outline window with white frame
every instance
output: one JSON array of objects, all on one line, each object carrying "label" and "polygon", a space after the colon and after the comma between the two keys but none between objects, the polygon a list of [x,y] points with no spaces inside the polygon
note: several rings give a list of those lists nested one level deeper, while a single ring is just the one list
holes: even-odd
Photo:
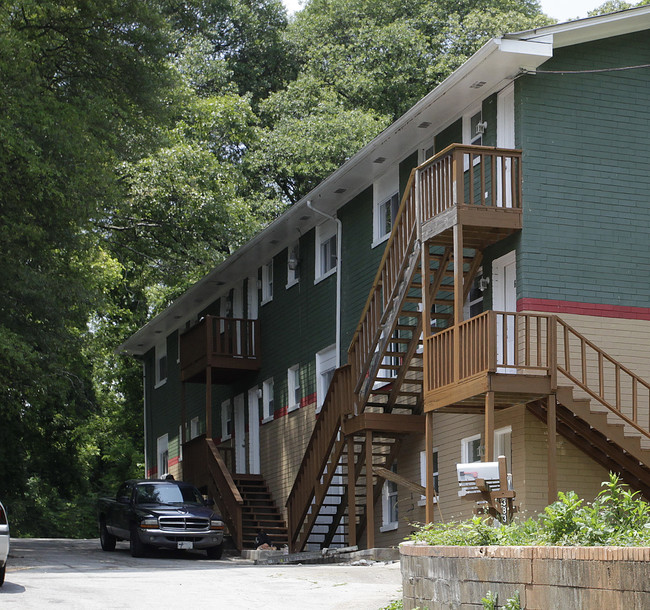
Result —
[{"label": "window with white frame", "polygon": [[161,477],[168,472],[169,455],[168,444],[168,435],[167,433],[157,438],[157,468],[158,476]]},{"label": "window with white frame", "polygon": [[329,220],[316,227],[315,278],[315,282],[332,274],[336,271],[337,259],[337,225],[333,220]]},{"label": "window with white frame", "polygon": [[484,281],[481,267],[478,271],[473,282],[464,305],[463,314],[464,319],[467,320],[480,314],[483,313],[483,299]]},{"label": "window with white frame", "polygon": [[168,373],[167,346],[166,347],[166,341],[155,347],[155,387],[159,387],[165,383],[167,379]]},{"label": "window with white frame", "polygon": [[262,304],[269,302],[273,299],[273,260],[269,261],[269,262],[262,266]]},{"label": "window with white frame", "polygon": [[[433,484],[435,491],[433,499],[434,504],[438,501],[439,487],[438,449],[434,447],[433,452]],[[426,487],[426,451],[420,451],[420,484],[424,487]],[[426,501],[426,496],[422,495],[418,503],[421,506],[425,505]]]},{"label": "window with white frame", "polygon": [[232,416],[231,401],[227,400],[222,402],[221,407],[221,422],[222,426],[221,439],[222,441],[230,439],[232,434]]},{"label": "window with white frame", "polygon": [[286,287],[288,288],[299,282],[300,276],[299,242],[296,242],[288,248],[287,269],[287,283]]},{"label": "window with white frame", "polygon": [[494,458],[495,460],[502,455],[506,457],[507,470],[508,474],[512,472],[511,464],[512,464],[512,426],[508,426],[495,430],[494,435]]},{"label": "window with white frame", "polygon": [[472,463],[481,461],[482,453],[483,449],[481,443],[481,435],[479,434],[464,438],[461,441],[461,463]]},{"label": "window with white frame", "polygon": [[373,182],[373,247],[387,239],[391,232],[396,215],[399,208],[399,168],[397,164],[389,168]]},{"label": "window with white frame", "polygon": [[262,388],[263,410],[263,423],[266,423],[274,419],[274,381],[272,377],[263,382]]},{"label": "window with white frame", "polygon": [[197,415],[191,419],[190,424],[190,439],[193,439],[200,435],[199,419]]},{"label": "window with white frame", "polygon": [[[387,479],[383,485],[382,494],[382,526],[379,530],[382,532],[398,529],[398,488],[396,483]],[[397,473],[397,462],[393,462],[391,469],[392,472]]]},{"label": "window with white frame", "polygon": [[[463,143],[473,145],[483,145],[483,135],[486,125],[482,118],[482,110],[480,106],[463,116]],[[465,155],[464,168],[466,171],[469,167],[469,156]],[[475,165],[480,162],[480,156],[475,156],[472,164]]]},{"label": "window with white frame", "polygon": [[302,396],[301,392],[300,377],[300,368],[298,364],[288,369],[288,402],[289,400],[288,410],[291,411],[299,408],[300,406]]},{"label": "window with white frame", "polygon": [[316,354],[317,393],[317,408],[319,411],[323,403],[336,368],[336,345],[332,345]]}]

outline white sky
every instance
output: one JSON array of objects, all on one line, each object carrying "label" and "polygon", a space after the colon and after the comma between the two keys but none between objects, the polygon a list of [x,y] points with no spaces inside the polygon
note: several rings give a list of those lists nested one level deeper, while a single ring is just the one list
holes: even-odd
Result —
[{"label": "white sky", "polygon": [[[587,17],[587,12],[603,4],[605,0],[541,0],[541,4],[543,12],[552,17],[557,18],[560,22],[579,17]],[[283,0],[284,5],[290,13],[302,8],[303,0]]]}]

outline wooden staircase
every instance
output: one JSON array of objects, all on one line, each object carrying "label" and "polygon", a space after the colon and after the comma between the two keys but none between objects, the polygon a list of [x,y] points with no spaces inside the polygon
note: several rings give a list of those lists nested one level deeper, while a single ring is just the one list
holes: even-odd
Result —
[{"label": "wooden staircase", "polygon": [[260,475],[242,474],[234,474],[233,480],[240,492],[243,501],[242,510],[242,548],[256,548],[255,539],[260,531],[264,531],[269,537],[274,545],[279,548],[288,544],[288,533],[286,523],[272,497],[264,478]]}]

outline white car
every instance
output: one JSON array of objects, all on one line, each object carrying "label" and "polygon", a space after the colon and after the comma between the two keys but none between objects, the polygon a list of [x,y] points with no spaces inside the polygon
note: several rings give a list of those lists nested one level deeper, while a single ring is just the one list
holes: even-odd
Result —
[{"label": "white car", "polygon": [[9,526],[6,512],[3,505],[0,502],[0,587],[4,583],[7,560],[10,546],[10,539]]}]

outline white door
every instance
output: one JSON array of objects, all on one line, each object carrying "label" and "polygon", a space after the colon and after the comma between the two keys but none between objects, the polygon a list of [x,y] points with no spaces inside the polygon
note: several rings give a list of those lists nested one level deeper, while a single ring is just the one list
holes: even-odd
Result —
[{"label": "white door", "polygon": [[[497,147],[514,149],[515,145],[515,130],[514,83],[512,83],[497,94]],[[512,162],[508,158],[505,162],[505,192],[504,189],[503,177],[500,165],[497,168],[497,200],[500,206],[512,207],[513,203],[512,190]]]},{"label": "white door", "polygon": [[240,394],[235,397],[234,402],[235,436],[234,440],[235,454],[235,472],[240,473],[246,473],[246,446],[245,423],[245,413],[244,394]]},{"label": "white door", "polygon": [[[516,312],[516,255],[514,250],[493,261],[492,265],[493,309],[498,312]],[[514,330],[515,326],[514,316],[507,316],[505,324],[503,316],[497,316],[497,364],[514,366],[515,344]],[[511,368],[508,372],[515,372]],[[504,331],[506,336],[504,342]]]},{"label": "white door", "polygon": [[248,391],[248,447],[249,469],[250,474],[260,474],[260,446],[259,423],[260,418],[259,409],[259,402],[258,387],[256,386]]}]

